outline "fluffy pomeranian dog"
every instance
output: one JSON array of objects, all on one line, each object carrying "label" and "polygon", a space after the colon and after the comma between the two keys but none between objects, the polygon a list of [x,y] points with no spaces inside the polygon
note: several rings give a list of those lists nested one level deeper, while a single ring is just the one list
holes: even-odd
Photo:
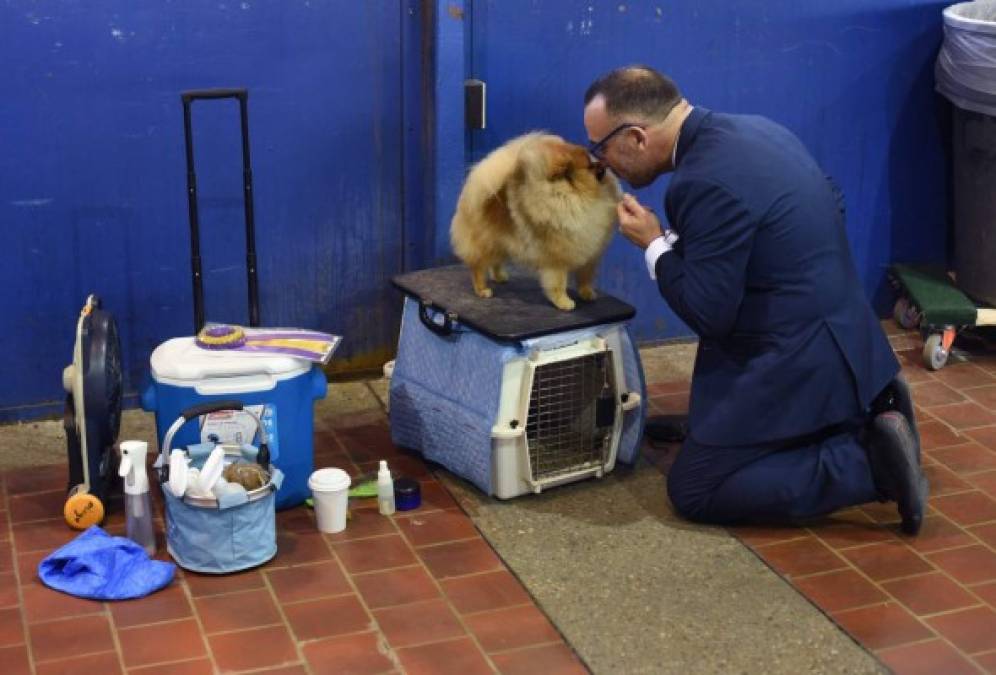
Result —
[{"label": "fluffy pomeranian dog", "polygon": [[579,297],[592,301],[596,296],[593,285],[598,263],[613,234],[617,203],[621,197],[618,181],[604,166],[591,158],[584,147],[569,143],[556,135],[534,132],[513,139],[495,150],[473,167],[464,184],[451,225],[451,242],[454,252],[470,268],[474,292],[483,299],[493,296],[486,278],[501,282],[508,279],[504,264],[512,261],[537,272],[545,295],[557,308],[567,311],[574,309],[576,303],[567,295],[568,275],[576,273]]}]

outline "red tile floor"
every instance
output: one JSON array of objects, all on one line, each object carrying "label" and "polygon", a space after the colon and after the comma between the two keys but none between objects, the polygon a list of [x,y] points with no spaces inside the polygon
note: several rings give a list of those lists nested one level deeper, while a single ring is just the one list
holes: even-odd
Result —
[{"label": "red tile floor", "polygon": [[[996,348],[982,344],[967,345],[967,361],[950,363],[940,371],[930,372],[921,364],[919,335],[900,332],[890,323],[884,324],[912,388],[922,437],[923,463],[931,484],[929,511],[922,532],[914,539],[900,534],[894,504],[873,504],[841,512],[805,528],[731,528],[731,532],[846,631],[898,674],[996,673]],[[687,410],[687,382],[669,382],[650,385],[652,408],[663,413]],[[651,459],[666,471],[676,449],[650,450]]]},{"label": "red tile floor", "polygon": [[[142,600],[108,604],[80,600],[46,589],[35,577],[38,561],[73,536],[60,519],[66,468],[57,466],[7,472],[0,481],[0,662],[6,675],[21,673],[199,673],[250,671],[290,673],[584,673],[585,668],[442,485],[419,459],[392,447],[383,418],[344,420],[341,425],[315,434],[316,465],[346,467],[354,476],[374,468],[379,457],[387,457],[396,471],[422,481],[423,507],[385,519],[369,504],[355,503],[347,531],[337,535],[318,534],[311,511],[303,507],[278,513],[278,557],[260,569],[219,578],[182,572],[168,588]],[[931,374],[920,365],[918,338],[890,330],[919,407],[925,466],[933,487],[924,531],[915,540],[899,535],[893,507],[875,504],[849,510],[805,528],[735,528],[731,532],[896,673],[996,673],[996,349]],[[660,413],[686,410],[688,381],[651,383],[651,406]],[[675,448],[648,449],[648,457],[665,471]],[[120,509],[104,525],[113,534],[124,532]]]},{"label": "red tile floor", "polygon": [[[61,519],[66,472],[63,466],[8,471],[0,484],[0,667],[5,675],[24,673],[143,674],[257,671],[271,673],[586,673],[586,669],[442,485],[434,480],[421,461],[393,448],[384,422],[316,432],[316,464],[341,466],[356,475],[376,465],[374,460],[387,457],[396,473],[420,479],[424,504],[417,510],[384,518],[369,500],[355,502],[346,532],[327,536],[317,532],[312,511],[304,506],[278,513],[278,557],[259,569],[219,578],[183,572],[166,589],[139,600],[111,603],[81,600],[47,589],[36,577],[37,562],[74,536]],[[109,516],[104,527],[113,534],[124,534],[121,509]]]}]

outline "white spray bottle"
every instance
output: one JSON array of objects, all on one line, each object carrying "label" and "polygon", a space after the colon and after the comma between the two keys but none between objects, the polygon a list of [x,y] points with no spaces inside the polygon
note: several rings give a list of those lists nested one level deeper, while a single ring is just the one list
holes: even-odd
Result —
[{"label": "white spray bottle", "polygon": [[393,479],[389,470],[386,460],[380,460],[377,481],[378,504],[380,513],[384,515],[390,515],[395,513],[395,497],[394,492]]},{"label": "white spray bottle", "polygon": [[156,545],[153,527],[148,478],[146,471],[146,456],[149,445],[144,441],[124,441],[120,444],[121,456],[119,475],[124,478],[126,525],[126,535],[145,550],[150,557],[156,553]]}]

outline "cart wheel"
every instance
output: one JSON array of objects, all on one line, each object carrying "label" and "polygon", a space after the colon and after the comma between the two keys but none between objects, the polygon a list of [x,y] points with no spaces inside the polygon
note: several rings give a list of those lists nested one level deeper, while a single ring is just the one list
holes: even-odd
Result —
[{"label": "cart wheel", "polygon": [[893,318],[900,327],[907,330],[917,327],[919,320],[918,314],[907,297],[900,297],[895,303],[893,311]]},{"label": "cart wheel", "polygon": [[944,349],[942,342],[942,335],[938,334],[931,334],[925,341],[922,354],[925,366],[930,370],[938,370],[944,367],[949,355],[948,351]]}]

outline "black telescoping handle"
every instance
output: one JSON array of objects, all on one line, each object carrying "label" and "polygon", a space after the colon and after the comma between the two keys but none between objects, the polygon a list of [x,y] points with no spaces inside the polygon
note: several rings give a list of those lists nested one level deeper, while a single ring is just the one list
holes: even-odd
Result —
[{"label": "black telescoping handle", "polygon": [[181,96],[184,102],[199,100],[230,98],[248,99],[248,90],[245,88],[212,88],[210,89],[198,89],[181,92]]},{"label": "black telescoping handle", "polygon": [[255,240],[252,176],[250,155],[248,121],[248,91],[244,88],[219,88],[215,89],[189,90],[181,93],[184,112],[184,123],[187,175],[188,209],[191,233],[191,263],[193,282],[195,333],[200,331],[205,322],[204,312],[202,266],[200,253],[196,179],[194,165],[191,108],[192,101],[235,98],[239,101],[241,126],[246,240],[246,252],[249,305],[249,326],[259,326],[259,300]]}]

